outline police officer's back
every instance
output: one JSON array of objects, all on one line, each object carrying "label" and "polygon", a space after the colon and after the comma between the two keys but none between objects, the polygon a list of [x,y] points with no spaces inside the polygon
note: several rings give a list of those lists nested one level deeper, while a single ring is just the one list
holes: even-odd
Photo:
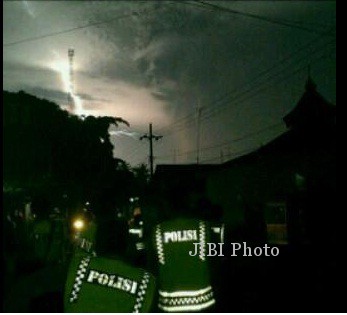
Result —
[{"label": "police officer's back", "polygon": [[34,223],[33,229],[34,247],[34,254],[37,260],[38,259],[41,263],[46,263],[49,255],[51,242],[52,226],[52,224],[49,219],[48,216],[43,216],[37,220],[38,221]]},{"label": "police officer's back", "polygon": [[65,290],[65,311],[70,312],[149,312],[151,309],[155,292],[155,286],[154,277],[149,273],[142,269],[133,267],[126,259],[124,255],[127,246],[127,242],[126,238],[128,233],[126,223],[110,218],[99,222],[98,225],[95,250],[96,256],[90,255],[79,255],[79,259],[73,259],[71,263]]},{"label": "police officer's back", "polygon": [[[210,310],[215,303],[214,290],[212,286],[211,271],[211,266],[207,256],[207,243],[211,238],[211,230],[208,222],[201,220],[196,212],[196,195],[183,188],[176,188],[171,193],[169,197],[172,205],[172,218],[157,225],[154,230],[153,237],[153,244],[155,252],[155,260],[158,267],[157,271],[159,292],[158,308],[163,311],[170,312],[178,312],[201,311]],[[195,256],[196,246],[194,243],[199,243],[198,250]]]}]

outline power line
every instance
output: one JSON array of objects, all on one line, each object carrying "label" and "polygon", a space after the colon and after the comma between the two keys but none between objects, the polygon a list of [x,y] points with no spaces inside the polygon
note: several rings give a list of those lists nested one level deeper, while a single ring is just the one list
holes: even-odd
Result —
[{"label": "power line", "polygon": [[[256,146],[249,149],[242,150],[231,153],[233,154],[229,154],[226,156],[230,159],[232,157],[238,157],[238,156],[250,153],[260,148],[259,146]],[[220,160],[220,156],[216,157],[218,156],[208,159],[202,161],[201,163],[214,162],[212,161]]]},{"label": "power line", "polygon": [[[144,149],[144,146],[142,142],[141,143],[141,144],[135,146],[135,145],[131,148],[130,149],[130,155],[127,156],[127,159],[130,160],[137,156],[137,155],[139,152],[139,151]],[[127,155],[126,153],[125,155]]]},{"label": "power line", "polygon": [[[114,22],[124,18],[127,18],[140,15],[142,13],[150,13],[162,8],[163,7],[158,6],[150,10],[139,13],[135,11],[128,14],[124,14],[116,17],[112,19],[91,23],[73,28],[60,31],[53,32],[48,34],[41,35],[12,42],[3,44],[3,47],[9,47],[20,44],[34,41],[47,38],[49,37],[61,35],[69,33],[90,27],[96,26],[100,25]],[[203,8],[208,6],[213,9],[230,13],[237,14],[266,21],[269,22],[296,28],[324,35],[334,36],[333,32],[320,32],[316,30],[305,27],[303,27],[287,22],[266,17],[248,13],[243,12],[223,7],[217,5],[202,1],[194,1],[194,3],[190,3],[186,1],[182,1],[182,3],[196,6],[196,4],[202,4],[196,7]],[[170,2],[166,3],[170,5]]]},{"label": "power line", "polygon": [[[224,12],[235,15],[235,14],[251,18],[256,19],[270,23],[276,24],[278,25],[285,26],[298,29],[325,36],[334,36],[334,33],[327,31],[322,32],[315,29],[309,28],[307,27],[294,24],[291,22],[283,20],[278,19],[274,19],[269,17],[253,14],[232,9],[221,6],[207,2],[203,1],[195,0],[192,1],[195,3],[203,5],[200,7],[209,7],[215,10],[215,11],[219,11]],[[189,2],[183,1],[183,3],[190,4]]]},{"label": "power line", "polygon": [[[297,54],[297,52],[302,50],[306,48],[317,41],[317,40],[321,39],[321,35],[300,48],[299,49],[292,53],[287,56],[278,62],[279,63],[281,63],[288,59],[292,58],[293,55]],[[194,117],[194,113],[191,113],[186,116],[182,117],[177,120],[172,124],[170,126],[159,129],[161,131],[169,128],[175,125],[179,124],[184,123],[186,119]],[[254,81],[259,77],[260,77],[268,72],[277,66],[277,63],[276,64],[260,73],[253,79],[250,81]],[[204,2],[200,1],[193,1],[197,3],[190,3],[187,1],[181,1],[181,3],[186,4],[192,5],[196,6],[199,3],[205,4]],[[198,5],[198,7],[202,8],[202,6]],[[213,4],[208,4],[211,5]],[[295,22],[298,23],[300,22]]]},{"label": "power line", "polygon": [[[249,85],[263,77],[289,60],[298,56],[298,54],[307,49],[313,44],[317,44],[317,40],[321,40],[320,36],[300,47],[296,50],[275,63],[273,65],[257,74],[257,75],[247,82],[242,85],[245,86]],[[162,130],[168,129],[174,126],[186,123],[190,120],[195,117],[195,111],[187,115],[178,119],[173,123],[166,127],[161,128],[159,131],[164,131]],[[223,95],[219,97],[214,101],[210,103],[210,105],[218,103],[222,101],[232,94],[236,91],[240,90],[241,86],[234,89],[230,92],[228,92]],[[167,136],[169,134],[164,134]],[[169,133],[170,134],[173,132]]]},{"label": "power line", "polygon": [[[213,116],[217,113],[221,111],[232,102],[236,101],[241,97],[255,91],[253,90],[269,82],[270,79],[275,79],[280,75],[284,73],[283,70],[291,69],[292,65],[290,64],[285,67],[285,68],[278,72],[273,74],[265,80],[264,79],[258,83],[246,90],[237,94],[231,99],[227,96],[231,96],[235,91],[229,92],[222,96],[217,100],[210,104],[218,105],[216,104],[221,103],[223,104],[218,108],[214,107],[207,110],[205,110],[202,120],[205,120]],[[274,69],[283,64],[285,60],[292,59],[292,54],[281,60],[278,66],[274,65],[268,69],[262,72],[253,79],[252,78],[251,83],[271,72]],[[314,52],[310,52],[302,57],[298,60],[296,60],[296,63],[302,62],[307,58],[321,51],[317,49],[320,48],[324,48],[328,45],[334,42],[336,40],[332,40],[327,43],[325,42],[321,44]],[[177,120],[181,122],[178,124],[188,123],[193,113]],[[243,99],[242,102],[253,97],[269,87],[262,88],[249,96]],[[164,135],[166,136],[179,131],[186,128],[182,127],[179,129]],[[175,122],[168,127],[164,128],[166,129],[170,127],[175,125]],[[237,104],[241,103],[240,100]],[[248,83],[244,85],[250,85]],[[307,48],[307,45],[304,47]]]},{"label": "power line", "polygon": [[[264,88],[257,90],[256,89],[256,93],[251,94],[251,96],[247,96],[248,93],[252,92],[256,88],[268,83],[270,79],[273,80],[282,75],[284,70],[291,70],[293,65],[289,64],[291,65],[288,65],[283,69],[273,74],[265,80],[262,81],[254,87],[251,87],[245,91],[236,96],[236,98],[240,98],[242,96],[246,94],[247,98],[245,100],[249,99],[249,98],[259,94],[259,92],[264,90]],[[203,120],[208,118],[214,115],[219,112],[223,108],[229,105],[228,103],[234,101],[234,99],[230,100],[226,100],[226,101],[223,105],[218,108],[212,108],[208,111],[204,111],[209,115],[205,115],[202,119]],[[321,48],[325,48],[334,41],[334,40],[328,43],[324,43],[318,48],[313,52],[308,53],[307,55],[303,56],[298,60],[296,60],[296,64],[306,60],[306,58],[312,57],[313,55],[318,53],[322,51]],[[285,80],[286,78],[284,75],[283,79]],[[269,88],[269,86],[265,88],[265,89]],[[278,83],[281,82],[280,80]]]},{"label": "power line", "polygon": [[[213,12],[220,11],[231,10],[234,12],[227,12],[230,13],[244,15],[255,18],[265,19],[269,22],[276,23],[276,24],[281,23],[281,25],[291,27],[300,28],[307,31],[318,32],[315,30],[310,28],[306,28],[305,24],[310,25],[321,28],[322,30],[330,35],[330,30],[336,28],[336,26],[333,27],[331,24],[325,23],[320,23],[309,21],[297,21],[285,19],[281,18],[282,19],[273,19],[265,16],[261,16],[240,11],[233,10],[225,7],[220,6],[217,9],[215,3],[212,8],[212,3],[201,1],[193,0],[189,1],[184,0],[179,1],[171,1],[174,2],[179,2],[183,4],[193,6],[197,8],[210,11],[215,11]],[[231,0],[228,2],[234,2],[240,0]],[[294,24],[303,25],[301,27]],[[328,32],[324,29],[329,28]],[[331,35],[335,35],[332,32]],[[321,33],[318,34],[322,35]]]},{"label": "power line", "polygon": [[[223,143],[207,147],[202,148],[201,151],[210,149],[214,148],[218,148],[224,146],[228,144],[228,142],[224,142],[226,143]],[[244,136],[237,139],[231,140],[229,144],[236,141],[240,141],[253,134],[260,133],[262,130],[258,131],[256,131],[256,132],[245,135]],[[306,69],[306,65],[305,65],[298,68],[294,71],[292,72],[291,76],[292,76],[299,72],[303,69]],[[317,57],[318,58],[313,59],[311,63],[312,65],[315,61],[316,62],[322,58],[326,56],[325,55]],[[265,128],[264,127],[264,132],[267,129],[274,128],[277,124],[279,127],[279,123],[274,125],[269,126]],[[178,155],[180,156],[191,153],[195,153],[195,151],[191,150],[193,151],[184,152]],[[276,81],[279,83],[288,79],[290,77],[286,77],[282,80],[280,81]],[[169,157],[171,156],[162,156],[158,158],[164,158]],[[334,51],[332,50],[331,50],[330,53]],[[207,160],[203,161],[201,162],[207,162],[205,161]],[[216,156],[215,161],[217,158]],[[217,157],[220,158],[220,157],[221,156]]]},{"label": "power line", "polygon": [[156,7],[151,10],[147,10],[140,13],[135,11],[132,12],[127,14],[120,15],[114,18],[102,21],[91,23],[76,27],[60,31],[58,31],[42,35],[24,39],[8,43],[3,44],[3,47],[10,47],[16,45],[34,41],[47,38],[50,37],[61,35],[69,33],[83,29],[96,26],[113,22],[117,21],[121,19],[137,16],[144,13],[150,13],[162,8],[163,7],[157,6],[159,7]]},{"label": "power line", "polygon": [[[262,132],[276,127],[280,125],[280,123],[276,123],[278,124],[271,125],[262,129],[245,135],[239,138],[230,141],[207,147],[202,148],[200,149],[201,151],[218,148],[222,147],[228,144],[230,144],[234,142],[241,141],[252,135],[260,134]],[[239,155],[248,151],[250,152],[260,147],[258,146],[250,150],[240,151],[235,152],[233,155],[226,155],[229,157]],[[298,68],[294,71],[292,72],[290,77],[294,75],[301,71],[302,69],[306,69],[306,65],[305,65]],[[197,152],[194,150],[186,152],[184,152],[179,154],[175,154],[175,156],[180,156]],[[210,162],[215,160],[220,159],[220,154],[219,156],[212,159],[204,160],[200,162],[203,163]],[[312,64],[316,62],[324,57],[327,57],[324,55],[318,57],[311,61],[311,65]],[[166,156],[159,156],[156,158],[161,159],[168,158],[172,157],[172,155],[168,155]],[[279,83],[288,79],[289,77],[286,77],[280,81],[276,82]],[[333,50],[330,50],[329,53],[333,53]]]},{"label": "power line", "polygon": [[[206,151],[226,146],[237,142],[242,141],[251,137],[262,133],[266,131],[271,130],[277,127],[282,126],[284,126],[283,125],[282,121],[281,123],[272,124],[272,125],[266,127],[253,132],[248,133],[238,138],[237,138],[214,145],[209,146],[201,148],[200,147],[200,151]],[[177,156],[181,156],[189,154],[192,154],[197,152],[197,150],[189,150],[191,151],[185,151],[175,155]],[[158,156],[158,158],[171,157],[172,157],[172,155],[169,155],[165,156]]]},{"label": "power line", "polygon": [[[127,156],[126,159],[129,160],[133,159],[141,149],[144,149],[143,142],[138,142],[138,139],[140,138],[135,137],[137,138],[130,137],[130,139],[134,140],[134,144],[129,147],[127,147],[123,155]],[[136,134],[140,134],[140,133],[136,131],[135,130]],[[131,142],[126,142],[129,143]],[[117,149],[117,146],[116,147]],[[116,152],[115,153],[116,155]]]}]

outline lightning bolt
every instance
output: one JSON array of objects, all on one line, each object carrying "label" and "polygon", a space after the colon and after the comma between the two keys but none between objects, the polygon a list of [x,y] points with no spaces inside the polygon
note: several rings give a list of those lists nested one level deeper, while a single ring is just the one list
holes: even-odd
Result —
[{"label": "lightning bolt", "polygon": [[108,133],[112,136],[116,136],[118,137],[124,135],[122,136],[127,136],[132,138],[134,139],[138,139],[139,135],[139,133],[135,132],[130,132],[126,130],[118,130],[116,131],[111,131]]}]

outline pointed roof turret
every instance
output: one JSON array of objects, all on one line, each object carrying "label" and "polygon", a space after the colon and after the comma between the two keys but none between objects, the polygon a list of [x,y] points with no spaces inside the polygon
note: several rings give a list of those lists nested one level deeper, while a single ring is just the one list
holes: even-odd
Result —
[{"label": "pointed roof turret", "polygon": [[305,85],[305,91],[297,104],[291,112],[286,115],[283,119],[286,124],[288,128],[295,129],[306,129],[304,130],[320,128],[331,127],[335,125],[336,119],[336,107],[327,101],[318,93],[316,89],[316,85],[312,79],[310,75],[309,75]]},{"label": "pointed roof turret", "polygon": [[316,89],[317,85],[314,82],[310,75],[309,75],[305,85],[305,90],[308,91],[316,91]]}]

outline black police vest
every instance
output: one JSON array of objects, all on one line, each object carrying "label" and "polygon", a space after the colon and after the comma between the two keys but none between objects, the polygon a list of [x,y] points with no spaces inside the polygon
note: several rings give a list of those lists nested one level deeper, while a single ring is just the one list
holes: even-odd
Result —
[{"label": "black police vest", "polygon": [[[211,238],[211,230],[207,222],[191,219],[178,219],[170,221],[164,222],[156,226],[154,236],[154,240],[159,268],[158,287],[159,285],[159,298],[158,307],[162,310],[168,312],[184,312],[205,310],[211,307],[215,302],[213,289],[211,285],[210,272],[210,266],[207,255],[207,244]],[[197,254],[193,256],[195,249],[194,243],[199,243]]]},{"label": "black police vest", "polygon": [[135,268],[119,260],[97,257],[86,256],[84,257],[79,256],[80,259],[73,259],[68,274],[65,290],[65,295],[64,306],[66,312],[120,312],[124,313],[135,312],[148,312],[151,310],[155,294],[155,284],[154,277],[149,273],[139,268]]}]

